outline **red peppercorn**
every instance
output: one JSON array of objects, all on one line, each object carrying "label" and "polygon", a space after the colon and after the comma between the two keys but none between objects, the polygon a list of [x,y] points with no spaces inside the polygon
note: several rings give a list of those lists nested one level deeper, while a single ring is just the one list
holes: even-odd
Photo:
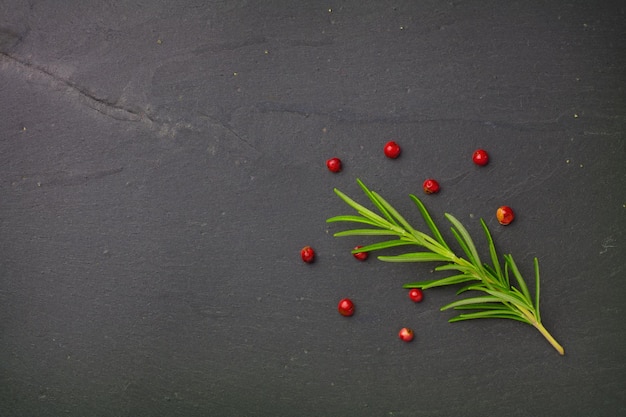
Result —
[{"label": "red peppercorn", "polygon": [[417,303],[422,301],[423,299],[423,292],[421,289],[417,288],[414,288],[409,291],[409,296],[411,300]]},{"label": "red peppercorn", "polygon": [[312,263],[314,260],[315,256],[315,252],[313,248],[309,246],[305,246],[301,251],[301,256],[302,260],[306,263]]},{"label": "red peppercorn", "polygon": [[405,342],[411,342],[414,338],[414,332],[412,329],[404,327],[399,332],[399,338]]},{"label": "red peppercorn", "polygon": [[[360,261],[364,261],[368,259],[369,253],[367,252],[356,252],[358,253],[354,253],[353,255],[356,259]],[[363,246],[357,246],[353,249],[356,250],[357,250],[361,248]]]},{"label": "red peppercorn", "polygon": [[514,219],[515,215],[511,207],[507,206],[502,206],[497,209],[496,214],[497,219],[501,225],[507,225],[511,223]]},{"label": "red peppercorn", "polygon": [[489,160],[489,156],[487,152],[486,151],[482,149],[477,149],[473,154],[472,159],[475,164],[480,166],[484,166],[488,164]]},{"label": "red peppercorn", "polygon": [[342,169],[342,163],[340,159],[335,157],[326,161],[327,168],[331,171],[331,172],[336,173],[340,172]]},{"label": "red peppercorn", "polygon": [[353,302],[348,298],[343,298],[345,299],[340,300],[338,304],[338,310],[341,315],[348,317],[353,315],[354,313],[355,307]]},{"label": "red peppercorn", "polygon": [[440,189],[440,185],[439,184],[436,180],[432,179],[428,179],[424,181],[423,185],[423,189],[426,194],[433,194],[438,193]]},{"label": "red peppercorn", "polygon": [[384,152],[385,154],[388,158],[395,159],[399,157],[401,152],[401,148],[400,147],[397,143],[393,141],[388,141],[390,142],[387,142],[384,148]]}]

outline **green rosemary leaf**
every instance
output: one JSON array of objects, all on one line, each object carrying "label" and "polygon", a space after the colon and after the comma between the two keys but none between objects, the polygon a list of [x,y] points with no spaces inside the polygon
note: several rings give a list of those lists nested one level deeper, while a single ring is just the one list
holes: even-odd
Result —
[{"label": "green rosemary leaf", "polygon": [[385,217],[389,222],[397,226],[400,226],[395,220],[391,214],[387,211],[385,205],[380,202],[374,192],[368,189],[365,185],[361,180],[357,179],[357,182],[367,196],[377,208]]},{"label": "green rosemary leaf", "polygon": [[531,300],[528,300],[524,293],[515,287],[513,286],[511,286],[510,289],[511,291],[520,297],[528,301],[532,304]]},{"label": "green rosemary leaf", "polygon": [[[454,307],[455,310],[503,310],[503,304],[499,302],[493,302],[491,303],[479,303],[463,305]],[[510,311],[509,309],[504,311]]]},{"label": "green rosemary leaf", "polygon": [[391,230],[379,229],[352,229],[347,231],[338,232],[334,234],[335,237],[352,236],[362,236],[373,235],[371,236],[378,235],[397,235],[396,231]]},{"label": "green rosemary leaf", "polygon": [[410,232],[415,231],[412,227],[404,218],[404,217],[399,214],[385,199],[375,192],[372,191],[372,193],[378,203],[384,210],[387,213],[395,220],[397,220],[396,224],[398,224],[406,230]]},{"label": "green rosemary leaf", "polygon": [[473,291],[473,288],[472,288],[475,284],[471,283],[473,284],[467,285],[459,289],[456,293],[456,295],[459,295],[465,292],[469,291]]},{"label": "green rosemary leaf", "polygon": [[414,240],[413,244],[422,246],[429,250],[440,254],[449,253],[450,251],[448,248],[443,246],[437,241],[431,237],[421,232],[415,230],[398,211],[381,196],[372,190],[371,194],[381,208],[393,218],[395,224],[399,224],[406,233],[401,235],[405,235],[410,234]]},{"label": "green rosemary leaf", "polygon": [[431,252],[415,252],[413,253],[408,253],[399,255],[391,256],[379,256],[378,259],[388,262],[445,262],[450,259],[445,256]]},{"label": "green rosemary leaf", "polygon": [[326,220],[327,223],[338,222],[352,222],[368,224],[374,226],[379,226],[378,224],[372,221],[371,220],[361,216],[349,215],[342,215],[338,216],[332,217]]},{"label": "green rosemary leaf", "polygon": [[480,288],[476,288],[476,284],[472,284],[457,291],[457,296],[467,291],[483,291],[484,289],[488,289],[493,290],[497,292],[506,291],[510,290],[506,287],[502,286],[497,277],[496,277],[489,271],[493,268],[484,268],[480,271],[474,271],[470,273],[474,276],[477,276],[477,278],[480,282]]},{"label": "green rosemary leaf", "polygon": [[455,275],[450,277],[444,278],[432,279],[424,281],[412,282],[408,284],[404,284],[401,288],[418,288],[425,289],[438,287],[442,287],[446,285],[452,285],[463,282],[476,280],[476,278],[465,275]]},{"label": "green rosemary leaf", "polygon": [[335,193],[345,202],[363,216],[371,220],[375,223],[381,227],[386,227],[389,223],[383,218],[360,204],[353,200],[349,197],[337,189],[334,189]]},{"label": "green rosemary leaf", "polygon": [[498,297],[494,296],[481,296],[479,297],[465,298],[448,304],[442,307],[441,306],[441,311],[447,310],[453,308],[455,308],[459,306],[484,303],[501,303],[501,301]]},{"label": "green rosemary leaf", "polygon": [[535,295],[535,312],[538,322],[541,322],[539,303],[540,295],[540,284],[539,267],[538,260],[535,256],[534,261],[535,283],[536,284]]},{"label": "green rosemary leaf", "polygon": [[520,291],[512,287],[509,289],[491,288],[487,286],[482,282],[478,284],[471,284],[464,290],[469,291],[477,291],[486,293],[497,298],[499,302],[504,304],[509,303],[512,308],[520,308],[533,311],[533,306],[523,295]]},{"label": "green rosemary leaf", "polygon": [[532,301],[529,291],[525,282],[521,274],[518,269],[516,264],[511,255],[504,255],[505,261],[509,266],[514,275],[523,294],[530,303]]},{"label": "green rosemary leaf", "polygon": [[414,243],[412,242],[401,239],[397,240],[393,240],[385,241],[363,246],[358,249],[353,250],[352,253],[369,252],[399,246],[406,245],[410,245]]},{"label": "green rosemary leaf", "polygon": [[428,280],[410,283],[405,284],[404,283],[403,288],[408,289],[416,288],[420,288],[420,289],[427,285],[429,285],[434,282],[438,281],[438,279],[433,279],[435,280]]},{"label": "green rosemary leaf", "polygon": [[487,239],[488,244],[491,258],[493,264],[494,270],[494,276],[498,277],[500,282],[505,285],[505,283],[497,253],[493,240],[492,236],[486,224],[483,219],[479,219],[482,226]]},{"label": "green rosemary leaf", "polygon": [[492,318],[511,319],[523,322],[529,324],[530,323],[525,317],[518,315],[506,310],[493,310],[491,311],[485,311],[470,313],[464,313],[450,319],[449,322],[456,322],[465,320],[478,319]]},{"label": "green rosemary leaf", "polygon": [[487,267],[483,266],[482,273],[482,280],[486,287],[499,291],[504,291],[504,292],[508,291],[509,287],[504,283],[502,281],[501,277],[498,277],[492,267]]},{"label": "green rosemary leaf", "polygon": [[493,267],[487,264],[483,264],[483,268],[486,273],[492,277],[493,277],[495,283],[496,282],[502,288],[506,288],[507,286],[502,276],[498,275],[497,271],[495,271]]},{"label": "green rosemary leaf", "polygon": [[435,280],[431,284],[425,285],[420,288],[425,289],[436,287],[456,284],[469,281],[475,281],[480,279],[473,276],[468,275],[464,274],[455,275],[448,277]]},{"label": "green rosemary leaf", "polygon": [[458,271],[465,274],[470,274],[476,270],[471,266],[464,265],[460,265],[456,263],[449,263],[451,264],[440,265],[434,268],[435,272],[436,271],[457,270]]},{"label": "green rosemary leaf", "polygon": [[504,265],[504,279],[507,287],[510,286],[509,270],[509,266],[507,262],[505,262]]},{"label": "green rosemary leaf", "polygon": [[439,242],[442,246],[448,250],[450,249],[444,239],[436,225],[433,220],[430,214],[419,198],[412,194],[411,193],[410,197],[416,205],[422,216],[427,226],[428,226],[437,242]]},{"label": "green rosemary leaf", "polygon": [[462,224],[453,216],[447,213],[445,215],[447,219],[451,222],[456,229],[461,235],[467,246],[471,252],[472,256],[475,265],[480,267],[481,264],[479,255],[473,242],[468,232]]},{"label": "green rosemary leaf", "polygon": [[513,304],[516,306],[524,308],[532,311],[534,309],[531,303],[522,296],[517,294],[513,291],[509,292],[505,292],[489,289],[485,287],[478,288],[474,288],[474,290],[482,291],[499,298],[501,302],[508,302]]},{"label": "green rosemary leaf", "polygon": [[454,236],[457,240],[461,248],[469,260],[473,265],[477,266],[476,260],[473,257],[472,253],[466,243],[463,239],[459,232],[458,232],[454,227],[450,229]]}]

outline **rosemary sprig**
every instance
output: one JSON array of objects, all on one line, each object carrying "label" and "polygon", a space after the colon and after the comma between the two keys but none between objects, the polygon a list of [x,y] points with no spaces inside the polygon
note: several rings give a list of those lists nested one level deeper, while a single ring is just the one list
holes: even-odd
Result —
[{"label": "rosemary sprig", "polygon": [[[457,293],[457,295],[468,291],[483,292],[478,296],[462,299],[443,306],[441,311],[450,309],[468,311],[450,319],[450,322],[483,318],[500,318],[517,320],[534,326],[560,354],[564,356],[564,349],[545,328],[541,321],[539,305],[540,285],[538,259],[534,258],[535,282],[535,299],[533,300],[526,284],[512,256],[503,255],[504,262],[501,266],[489,228],[482,219],[480,221],[488,242],[491,264],[483,263],[467,230],[454,216],[446,213],[445,216],[452,225],[451,230],[465,257],[458,257],[446,242],[423,203],[415,195],[409,195],[417,207],[432,235],[416,230],[385,200],[377,193],[367,188],[361,181],[357,179],[358,184],[380,213],[380,215],[358,203],[337,189],[333,190],[341,199],[357,211],[358,215],[343,215],[330,218],[326,222],[349,222],[363,224],[374,227],[352,229],[336,233],[333,236],[394,236],[389,240],[375,243],[361,247],[353,252],[369,252],[404,245],[413,245],[421,247],[426,250],[391,256],[379,256],[379,260],[391,262],[443,262],[435,271],[452,271],[453,275],[437,279],[406,284],[403,288],[419,288],[424,289],[463,283],[467,283]],[[511,275],[515,281],[515,285],[511,283]]]}]

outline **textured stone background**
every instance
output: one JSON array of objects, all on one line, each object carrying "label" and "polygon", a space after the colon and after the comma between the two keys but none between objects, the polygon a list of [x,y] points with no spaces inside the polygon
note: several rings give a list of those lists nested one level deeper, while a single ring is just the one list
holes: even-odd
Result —
[{"label": "textured stone background", "polygon": [[[626,10],[621,2],[375,1],[232,1],[175,1],[0,1],[0,416],[478,416],[609,416],[626,414],[625,330],[624,326],[626,179],[625,158]],[[418,215],[408,198],[427,176],[440,179],[443,192],[424,200],[438,222],[447,211],[462,219],[484,250],[477,218],[485,217],[502,252],[513,254],[525,275],[531,277],[533,256],[541,258],[543,322],[567,350],[561,358],[534,329],[513,321],[481,321],[447,324],[453,313],[438,310],[453,299],[455,288],[428,291],[422,304],[411,304],[401,284],[431,276],[432,265],[386,264],[373,259],[358,264],[348,253],[358,240],[331,238],[342,226],[325,224],[325,218],[350,211],[332,192],[334,186],[363,201],[354,179],[359,178],[381,193],[419,226]],[[510,227],[499,227],[492,213],[501,204],[513,205],[519,217]],[[336,302],[347,295],[357,303],[357,314],[348,320],[336,314]],[[468,159],[478,146],[490,151],[493,163],[480,170]],[[394,162],[383,157],[382,145],[392,138],[403,146],[403,156]],[[301,263],[299,249],[312,244],[319,253],[315,265]],[[333,176],[323,164],[332,155],[343,158],[345,171]],[[409,345],[395,336],[402,325],[415,328],[418,337]]]}]

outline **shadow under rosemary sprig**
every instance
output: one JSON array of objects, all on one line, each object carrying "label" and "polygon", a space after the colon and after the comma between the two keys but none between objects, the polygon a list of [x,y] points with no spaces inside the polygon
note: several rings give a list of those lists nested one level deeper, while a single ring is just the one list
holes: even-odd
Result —
[{"label": "shadow under rosemary sprig", "polygon": [[[405,284],[404,288],[429,288],[466,283],[456,295],[469,291],[482,292],[482,295],[458,300],[442,307],[441,311],[450,309],[466,311],[451,319],[450,322],[483,318],[500,318],[517,320],[531,325],[537,329],[560,354],[564,356],[564,349],[545,328],[541,321],[539,304],[540,284],[538,260],[534,257],[535,285],[535,294],[534,301],[524,280],[511,255],[504,255],[501,265],[491,234],[485,222],[481,219],[481,224],[488,242],[491,264],[483,263],[467,230],[455,217],[446,212],[445,216],[452,225],[451,230],[465,257],[458,257],[446,242],[423,203],[415,195],[409,195],[416,205],[430,231],[432,236],[415,229],[385,200],[377,193],[367,188],[361,181],[357,179],[358,184],[380,213],[380,215],[358,203],[337,189],[333,190],[344,202],[357,211],[358,215],[342,215],[329,218],[326,222],[348,222],[364,224],[373,227],[352,229],[336,233],[333,236],[394,236],[395,238],[361,247],[353,252],[370,252],[400,246],[409,245],[420,246],[426,250],[391,256],[379,256],[380,260],[390,262],[443,262],[434,269],[440,271],[452,271],[453,275],[442,278]],[[511,284],[511,275],[515,281]]]}]

